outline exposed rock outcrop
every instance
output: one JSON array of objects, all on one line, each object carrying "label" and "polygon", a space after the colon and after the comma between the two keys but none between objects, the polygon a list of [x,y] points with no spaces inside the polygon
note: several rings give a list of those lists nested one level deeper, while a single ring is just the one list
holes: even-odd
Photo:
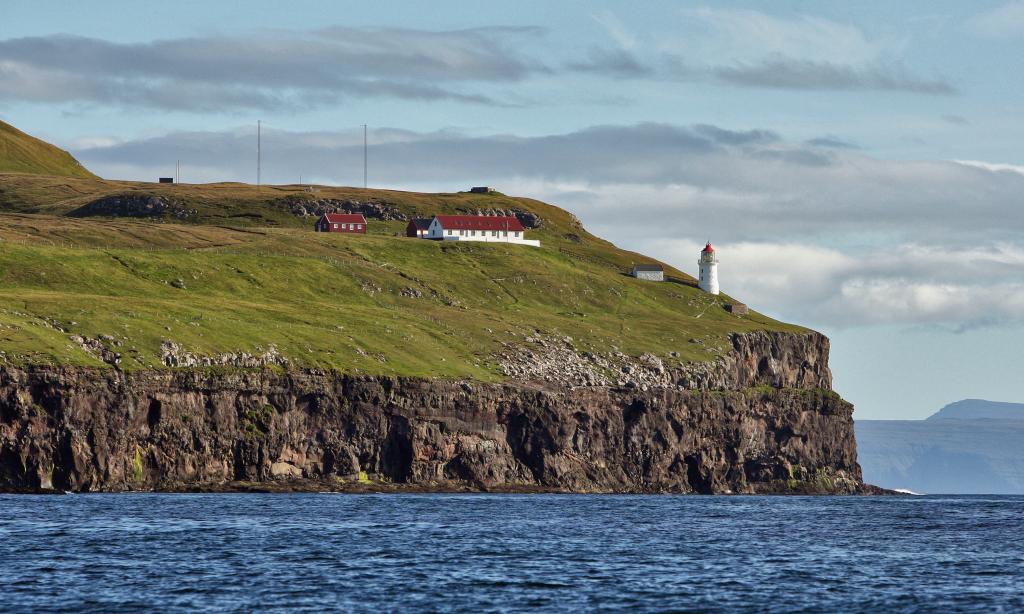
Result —
[{"label": "exposed rock outcrop", "polygon": [[165,340],[161,346],[161,359],[164,365],[170,367],[183,367],[190,368],[199,367],[220,366],[251,369],[256,368],[264,368],[274,366],[287,367],[289,363],[287,359],[280,355],[276,347],[272,345],[262,354],[252,354],[244,352],[228,353],[212,356],[198,355],[187,351],[174,342]]},{"label": "exposed rock outcrop", "polygon": [[[651,388],[674,387],[690,390],[734,390],[759,386],[783,388],[831,389],[831,373],[828,367],[829,340],[815,331],[802,334],[780,334],[757,332],[731,335],[731,349],[725,352],[706,347],[709,360],[705,362],[682,362],[677,355],[664,358],[649,354],[634,357],[615,351],[602,355],[575,351],[572,338],[554,339],[534,335],[526,338],[526,345],[511,345],[498,359],[506,375],[515,379],[565,387],[596,386],[622,386],[644,390]],[[698,339],[690,342],[703,345]]]},{"label": "exposed rock outcrop", "polygon": [[[189,369],[125,372],[114,369],[0,367],[0,489],[31,489],[102,490],[215,488],[241,483],[287,484],[305,480],[319,488],[346,488],[367,481],[413,488],[546,489],[588,492],[862,492],[853,432],[852,407],[829,390],[808,385],[796,390],[783,386],[828,383],[827,342],[822,336],[776,334],[737,339],[717,381],[738,384],[728,391],[692,390],[676,385],[637,387],[594,385],[578,387],[541,387],[522,382],[485,383],[386,377],[353,377],[315,371],[291,372],[266,369],[215,371]],[[796,356],[801,347],[819,352],[816,356]]]},{"label": "exposed rock outcrop", "polygon": [[305,217],[310,216],[318,217],[327,213],[356,213],[364,215],[366,218],[387,221],[404,221],[409,218],[396,206],[390,203],[375,201],[361,201],[353,199],[323,199],[296,197],[288,197],[283,201],[293,215]]},{"label": "exposed rock outcrop", "polygon": [[160,217],[169,216],[179,219],[184,219],[197,214],[197,210],[188,208],[176,201],[159,196],[138,194],[104,196],[72,211],[68,215],[75,217],[102,216],[125,217]]},{"label": "exposed rock outcrop", "polygon": [[504,216],[517,218],[524,228],[529,229],[535,229],[543,226],[543,221],[541,217],[533,212],[515,208],[505,209],[495,209],[459,209],[462,214],[470,215],[491,216]]}]

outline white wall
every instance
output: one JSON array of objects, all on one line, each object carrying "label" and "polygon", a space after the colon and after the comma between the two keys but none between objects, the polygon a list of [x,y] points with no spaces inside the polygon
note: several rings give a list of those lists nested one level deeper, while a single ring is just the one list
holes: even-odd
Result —
[{"label": "white wall", "polygon": [[701,290],[715,295],[719,294],[719,286],[717,274],[717,262],[710,263],[698,260],[699,268],[698,285]]},{"label": "white wall", "polygon": [[539,247],[539,240],[524,239],[525,231],[519,231],[519,237],[514,236],[517,231],[499,231],[463,230],[451,229],[451,234],[446,230],[442,228],[435,218],[430,225],[426,238],[430,239],[450,241],[470,241],[520,244]]},{"label": "white wall", "polygon": [[633,276],[639,279],[654,281],[664,281],[664,273],[661,271],[636,271]]}]

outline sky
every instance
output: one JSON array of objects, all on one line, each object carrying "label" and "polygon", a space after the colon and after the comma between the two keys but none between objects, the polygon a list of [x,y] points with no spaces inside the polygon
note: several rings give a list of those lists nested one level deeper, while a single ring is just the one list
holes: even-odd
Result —
[{"label": "sky", "polygon": [[615,2],[611,1],[423,2],[53,2],[4,0],[0,31],[0,119],[71,151],[90,169],[107,178],[149,180],[172,174],[178,159],[183,182],[255,181],[255,122],[262,121],[263,181],[361,185],[363,124],[368,124],[370,187],[447,191],[483,184],[569,208],[596,234],[696,274],[696,255],[706,239],[716,244],[723,290],[771,316],[815,328],[831,337],[835,389],[855,404],[858,419],[918,419],[962,397],[1024,402],[1020,360],[1024,337],[1024,84],[1024,1]]}]

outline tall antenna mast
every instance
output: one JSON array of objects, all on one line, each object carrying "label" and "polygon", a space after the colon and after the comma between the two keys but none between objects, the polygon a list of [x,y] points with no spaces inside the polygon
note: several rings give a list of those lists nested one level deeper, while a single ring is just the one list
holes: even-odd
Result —
[{"label": "tall antenna mast", "polygon": [[257,188],[259,189],[261,182],[261,120],[258,120],[257,125]]},{"label": "tall antenna mast", "polygon": [[180,183],[180,160],[177,160],[176,163],[175,184]]},{"label": "tall antenna mast", "polygon": [[367,188],[367,153],[368,149],[367,144],[367,126],[368,125],[364,124],[364,170],[364,189]]}]

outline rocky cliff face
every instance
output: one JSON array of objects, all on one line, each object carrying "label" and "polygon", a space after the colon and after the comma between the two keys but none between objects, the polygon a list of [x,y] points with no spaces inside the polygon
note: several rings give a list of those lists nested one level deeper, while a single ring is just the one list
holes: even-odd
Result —
[{"label": "rocky cliff face", "polygon": [[86,204],[72,211],[69,215],[73,217],[86,217],[98,215],[120,217],[161,217],[169,215],[179,219],[185,219],[197,214],[197,210],[188,208],[176,201],[158,196],[133,194],[106,196]]},{"label": "rocky cliff face", "polygon": [[829,340],[818,333],[799,334],[760,333],[734,334],[730,350],[723,354],[709,347],[715,358],[707,362],[681,362],[675,353],[666,359],[650,354],[632,357],[616,351],[603,355],[575,352],[571,338],[546,339],[539,336],[527,337],[525,346],[513,346],[498,358],[506,375],[514,379],[557,388],[616,386],[646,391],[653,388],[681,388],[691,390],[737,390],[758,386],[831,390],[831,373],[828,367]]},{"label": "rocky cliff face", "polygon": [[818,334],[759,334],[735,336],[733,350],[714,363],[683,369],[661,368],[663,378],[638,385],[575,385],[524,378],[499,384],[260,370],[122,372],[116,369],[0,368],[0,489],[104,490],[218,488],[255,482],[309,488],[407,488],[430,489],[544,489],[595,492],[860,492],[864,488],[856,458],[851,406],[830,391],[826,339]]}]

